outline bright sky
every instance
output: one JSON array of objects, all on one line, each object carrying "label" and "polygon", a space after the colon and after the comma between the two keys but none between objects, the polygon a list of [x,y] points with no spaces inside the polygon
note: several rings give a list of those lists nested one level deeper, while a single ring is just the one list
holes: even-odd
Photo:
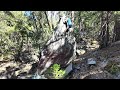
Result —
[{"label": "bright sky", "polygon": [[30,16],[31,12],[32,11],[25,11],[25,16]]}]

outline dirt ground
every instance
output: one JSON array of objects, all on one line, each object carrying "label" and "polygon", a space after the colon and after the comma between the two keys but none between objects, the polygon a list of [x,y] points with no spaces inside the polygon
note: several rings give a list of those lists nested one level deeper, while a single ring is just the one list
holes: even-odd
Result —
[{"label": "dirt ground", "polygon": [[[85,54],[81,55],[75,60],[74,59],[73,66],[73,71],[65,78],[68,79],[120,79],[120,43],[118,42],[119,43],[115,43],[108,47],[101,50],[96,49],[91,51],[86,52]],[[35,73],[37,65],[37,62],[33,62],[33,61],[27,63],[17,62],[13,60],[9,61],[0,61],[0,79],[31,79],[32,75]],[[90,58],[95,58],[96,60],[96,65],[91,65],[91,66],[87,64],[87,60]]]},{"label": "dirt ground", "polygon": [[32,62],[26,64],[18,62],[13,61],[3,62],[1,60],[0,65],[0,79],[30,79],[31,77],[35,72],[36,68],[34,67],[36,67],[36,63]]},{"label": "dirt ground", "polygon": [[[120,43],[119,41],[115,43],[114,43],[108,47],[100,50],[94,50],[86,53],[78,57],[77,61],[75,61],[74,67],[75,67],[71,74],[69,75],[69,79],[120,79]],[[96,65],[91,65],[91,66],[87,64],[88,57],[89,58],[95,58],[96,60]]]}]

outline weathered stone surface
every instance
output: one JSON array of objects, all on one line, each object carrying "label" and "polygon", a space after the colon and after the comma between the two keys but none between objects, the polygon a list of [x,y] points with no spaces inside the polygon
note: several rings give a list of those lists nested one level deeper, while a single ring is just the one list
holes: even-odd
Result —
[{"label": "weathered stone surface", "polygon": [[69,65],[68,66],[65,70],[65,74],[67,75],[68,74],[73,70],[72,65],[72,63]]},{"label": "weathered stone surface", "polygon": [[[39,71],[40,75],[41,74],[48,69],[51,65],[56,63],[61,65],[61,67],[67,67],[68,64],[75,58],[76,52],[76,44],[75,37],[71,34],[66,37],[63,33],[62,31],[59,36],[58,34],[56,37],[56,34],[49,40],[44,48],[41,53],[41,56],[38,67]],[[62,25],[60,26],[64,25],[65,26],[64,22],[62,20],[62,23],[60,22]],[[61,30],[58,30],[60,29],[56,30],[56,32]],[[62,30],[64,27],[62,28],[61,26]],[[62,34],[64,35],[61,35]],[[55,37],[57,38],[54,38]]]},{"label": "weathered stone surface", "polygon": [[96,64],[96,59],[94,58],[90,58],[87,60],[87,64],[91,65]]}]

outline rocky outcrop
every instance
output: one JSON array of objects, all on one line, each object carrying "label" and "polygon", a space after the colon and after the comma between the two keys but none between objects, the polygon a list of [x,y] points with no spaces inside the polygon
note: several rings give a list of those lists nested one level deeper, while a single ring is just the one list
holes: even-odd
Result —
[{"label": "rocky outcrop", "polygon": [[68,37],[62,37],[59,39],[51,43],[47,46],[45,47],[41,53],[41,56],[38,67],[41,74],[48,68],[51,67],[49,66],[56,63],[61,65],[61,67],[65,67],[75,58],[76,48],[75,38],[72,37],[74,36],[70,36]]},{"label": "rocky outcrop", "polygon": [[[70,61],[71,63],[74,58],[75,58],[76,54],[76,43],[75,38],[72,34],[66,35],[64,35],[64,30],[66,29],[65,27],[64,21],[61,22],[60,20],[60,23],[58,24],[63,24],[59,26],[64,26],[64,27],[57,28],[56,29],[58,30],[55,30],[55,34],[53,34],[51,39],[48,41],[46,45],[43,49],[40,56],[41,56],[40,59],[38,66],[38,70],[39,74],[41,74],[48,69],[51,65],[56,63],[62,65],[60,66],[64,68],[68,66],[66,65],[69,65]],[[58,33],[56,32],[60,32],[60,33]],[[61,32],[60,29],[60,28],[61,28]],[[60,19],[62,20],[64,19]]]}]

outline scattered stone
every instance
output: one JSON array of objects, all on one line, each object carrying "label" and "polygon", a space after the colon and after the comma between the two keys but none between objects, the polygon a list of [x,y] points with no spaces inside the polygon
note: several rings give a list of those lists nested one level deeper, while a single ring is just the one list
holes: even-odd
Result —
[{"label": "scattered stone", "polygon": [[109,73],[105,71],[106,72],[103,72],[92,74],[89,75],[82,79],[114,79],[114,76]]},{"label": "scattered stone", "polygon": [[68,74],[72,71],[73,67],[72,69],[72,64],[71,62],[69,66],[68,64],[68,66],[65,70],[66,74]]},{"label": "scattered stone", "polygon": [[17,80],[18,79],[26,79],[26,77],[24,76],[18,76]]},{"label": "scattered stone", "polygon": [[61,78],[63,78],[67,75],[73,70],[72,65],[72,63],[70,63],[65,70],[65,75]]},{"label": "scattered stone", "polygon": [[79,58],[72,61],[74,61],[75,62],[85,60],[85,58]]},{"label": "scattered stone", "polygon": [[33,60],[38,61],[39,61],[39,59],[37,55],[33,54],[32,56]]},{"label": "scattered stone", "polygon": [[92,41],[93,44],[98,44],[98,41]]},{"label": "scattered stone", "polygon": [[36,74],[31,78],[34,79],[47,79],[44,75],[40,75]]},{"label": "scattered stone", "polygon": [[89,58],[87,62],[87,64],[91,65],[95,65],[96,63],[96,59],[92,58]]},{"label": "scattered stone", "polygon": [[80,64],[74,64],[73,67],[73,69],[75,69],[79,70],[80,68]]},{"label": "scattered stone", "polygon": [[86,51],[82,49],[78,50],[75,51],[79,54],[77,55],[81,55],[85,53]]},{"label": "scattered stone", "polygon": [[80,66],[76,66],[75,68],[79,70],[80,68]]},{"label": "scattered stone", "polygon": [[41,75],[41,79],[48,79],[43,75]]},{"label": "scattered stone", "polygon": [[37,75],[36,75],[31,78],[33,79],[41,79],[41,76]]}]

